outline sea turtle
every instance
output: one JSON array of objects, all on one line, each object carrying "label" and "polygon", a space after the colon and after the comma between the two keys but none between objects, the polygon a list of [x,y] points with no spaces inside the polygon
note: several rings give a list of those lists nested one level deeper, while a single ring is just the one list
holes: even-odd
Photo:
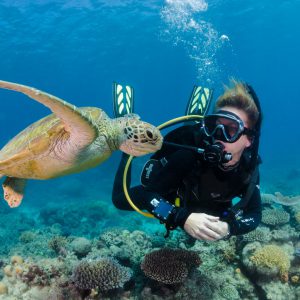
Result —
[{"label": "sea turtle", "polygon": [[130,155],[139,156],[157,151],[161,148],[163,140],[159,130],[151,124],[141,121],[137,115],[131,114],[115,119],[110,119],[102,109],[94,107],[85,107],[79,108],[56,97],[31,87],[4,81],[0,81],[0,88],[8,89],[20,92],[48,107],[53,113],[32,124],[18,134],[3,147],[0,152],[0,177],[7,176],[3,184],[4,196],[10,207],[17,207],[21,202],[23,197],[26,179],[48,179],[82,171],[97,166],[105,160],[116,150],[120,150]]}]

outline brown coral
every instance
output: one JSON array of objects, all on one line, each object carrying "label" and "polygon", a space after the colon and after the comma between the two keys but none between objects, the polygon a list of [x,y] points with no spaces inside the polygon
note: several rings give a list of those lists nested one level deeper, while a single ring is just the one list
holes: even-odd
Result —
[{"label": "brown coral", "polygon": [[75,285],[79,288],[83,290],[88,290],[92,289],[97,288],[102,291],[106,291],[118,288],[122,288],[125,282],[126,282],[131,278],[132,272],[129,268],[121,266],[116,260],[109,258],[102,258],[95,261],[89,261],[85,260],[80,262],[74,270],[72,278]]},{"label": "brown coral", "polygon": [[141,268],[147,277],[166,284],[174,284],[183,282],[188,275],[188,272],[193,268],[197,267],[201,264],[201,260],[196,252],[182,249],[174,249],[164,248],[159,250],[148,253],[145,257],[141,265]]},{"label": "brown coral", "polygon": [[37,265],[30,265],[28,269],[22,276],[22,280],[29,285],[37,284],[38,285],[44,286],[49,284],[49,279],[46,273],[42,268]]},{"label": "brown coral", "polygon": [[35,264],[29,265],[29,266],[27,270],[22,270],[22,272],[20,273],[22,281],[31,286],[36,285],[41,286],[45,286],[50,285],[51,281],[52,278],[56,278],[61,276],[60,272],[54,267],[52,266],[48,271],[47,269]]}]

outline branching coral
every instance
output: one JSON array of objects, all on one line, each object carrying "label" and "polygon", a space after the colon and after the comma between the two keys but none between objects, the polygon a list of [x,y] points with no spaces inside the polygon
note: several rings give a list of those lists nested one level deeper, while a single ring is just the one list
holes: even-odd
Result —
[{"label": "branching coral", "polygon": [[228,284],[230,285],[225,285],[222,289],[221,287],[220,293],[222,296],[222,298],[233,300],[236,299],[236,300],[241,299],[237,290],[235,286]]},{"label": "branching coral", "polygon": [[196,252],[182,249],[174,249],[164,248],[159,250],[148,253],[145,257],[141,265],[141,268],[147,277],[166,284],[174,284],[183,282],[186,277],[188,276],[188,272],[193,268],[197,267],[201,264],[201,260]]},{"label": "branching coral", "polygon": [[251,255],[250,259],[258,269],[261,268],[265,270],[272,270],[272,269],[278,272],[279,272],[280,278],[285,282],[288,271],[290,267],[290,262],[289,257],[279,246],[273,245],[266,245],[260,249],[256,250],[252,256]]},{"label": "branching coral", "polygon": [[264,209],[262,213],[262,222],[267,225],[274,226],[281,225],[289,222],[290,218],[290,215],[285,211],[281,209]]},{"label": "branching coral", "polygon": [[221,257],[219,258],[222,258],[227,262],[231,263],[238,260],[238,255],[236,247],[236,237],[232,237],[230,240],[226,241],[221,241],[223,240],[218,241],[218,243],[215,247],[216,251],[216,255],[218,253],[221,253]]},{"label": "branching coral", "polygon": [[242,236],[244,242],[252,242],[256,241],[261,242],[267,242],[271,240],[271,236],[269,228],[263,227],[258,227],[258,228]]},{"label": "branching coral", "polygon": [[122,288],[127,281],[131,278],[132,272],[129,268],[121,266],[116,260],[109,258],[102,258],[95,261],[89,261],[85,260],[80,262],[75,268],[73,272],[72,279],[77,287],[81,289],[86,290],[97,288],[101,291],[106,291],[118,288]]}]

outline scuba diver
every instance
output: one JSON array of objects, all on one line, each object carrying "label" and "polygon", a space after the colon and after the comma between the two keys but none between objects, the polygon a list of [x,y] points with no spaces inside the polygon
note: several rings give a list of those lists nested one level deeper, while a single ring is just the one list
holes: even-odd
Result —
[{"label": "scuba diver", "polygon": [[[239,235],[247,233],[255,229],[261,221],[261,200],[259,186],[259,175],[258,166],[261,162],[258,152],[262,115],[258,97],[250,85],[232,79],[231,87],[226,87],[224,92],[217,100],[212,114],[205,114],[200,122],[190,122],[169,132],[165,137],[162,148],[154,154],[145,165],[141,175],[141,185],[130,187],[129,194],[133,202],[137,207],[148,211],[165,224],[167,231],[180,227],[195,239],[210,241],[214,241],[228,238],[232,235]],[[112,197],[113,204],[120,210],[133,210],[124,193],[122,179],[128,155],[122,154],[121,162],[117,171],[114,183]],[[133,111],[133,101],[121,106],[119,101],[115,101],[114,108],[116,116]],[[191,108],[196,106],[190,100],[186,114],[192,114]],[[130,170],[126,185],[130,186]],[[234,204],[237,197],[241,200]],[[199,102],[204,97],[197,97]]]}]

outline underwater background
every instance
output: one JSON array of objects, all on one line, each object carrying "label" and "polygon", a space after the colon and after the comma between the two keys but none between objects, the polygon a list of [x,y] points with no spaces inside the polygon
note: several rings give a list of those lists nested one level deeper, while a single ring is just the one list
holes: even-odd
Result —
[{"label": "underwater background", "polygon": [[[111,203],[112,186],[121,153],[117,151],[105,162],[98,167],[81,173],[46,181],[29,181],[23,202],[18,208],[10,209],[2,198],[0,205],[0,299],[300,299],[300,244],[299,240],[300,218],[300,132],[299,127],[300,93],[299,84],[300,54],[299,0],[257,0],[253,1],[191,0],[140,1],[136,0],[36,0],[0,0],[0,79],[32,86],[61,98],[77,106],[93,106],[101,108],[112,118],[112,81],[132,85],[135,90],[135,111],[143,120],[156,125],[183,115],[194,84],[203,85],[214,89],[214,100],[218,97],[231,77],[248,82],[254,87],[260,99],[264,115],[260,151],[263,162],[261,166],[261,188],[264,204],[263,222],[253,233],[243,237],[212,243],[191,240],[183,232],[175,231],[168,240],[163,239],[164,229],[157,220],[148,219],[135,213],[118,211]],[[172,285],[150,279],[141,271],[140,264],[146,254],[165,247],[185,250],[182,261],[194,251],[201,257],[202,264],[178,283]],[[28,125],[50,113],[44,106],[16,92],[0,90],[0,147]],[[86,267],[99,279],[98,268],[101,263],[107,269],[111,268],[111,286],[107,289],[96,284],[84,285]],[[138,183],[140,170],[147,158],[137,158],[133,164],[133,185]],[[82,284],[73,285],[79,276]],[[88,262],[95,265],[84,266]]]}]

